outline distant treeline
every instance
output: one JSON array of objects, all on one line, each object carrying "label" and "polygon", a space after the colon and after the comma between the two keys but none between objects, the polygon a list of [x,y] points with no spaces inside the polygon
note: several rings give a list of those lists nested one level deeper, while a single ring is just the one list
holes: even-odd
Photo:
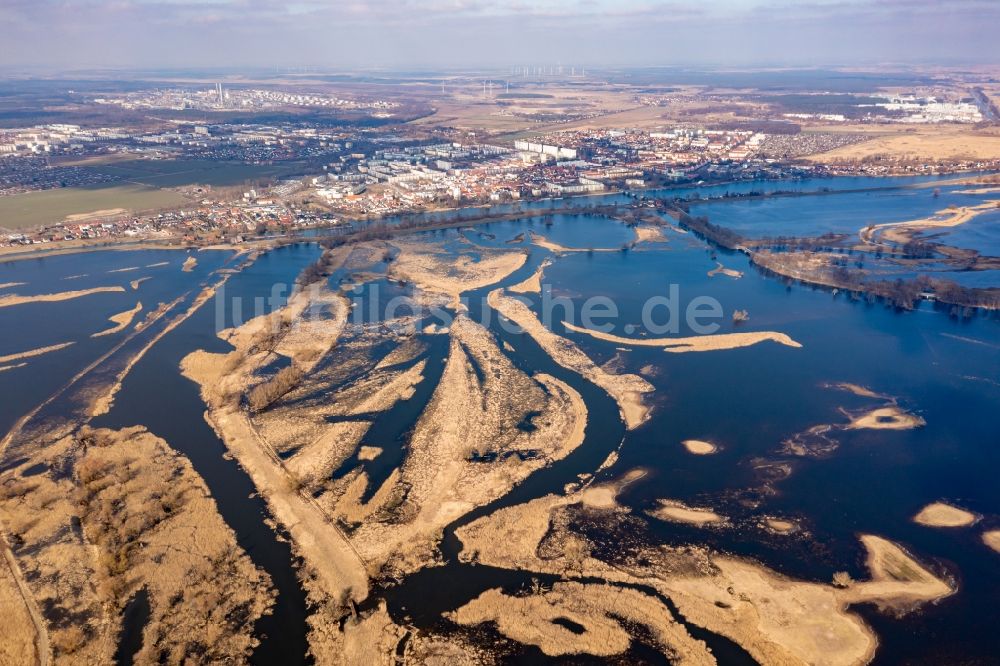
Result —
[{"label": "distant treeline", "polygon": [[668,204],[662,201],[657,206],[662,210],[676,217],[680,225],[688,229],[697,235],[725,249],[736,250],[744,244],[744,239],[741,235],[730,229],[710,222],[708,216],[692,216],[682,204]]}]

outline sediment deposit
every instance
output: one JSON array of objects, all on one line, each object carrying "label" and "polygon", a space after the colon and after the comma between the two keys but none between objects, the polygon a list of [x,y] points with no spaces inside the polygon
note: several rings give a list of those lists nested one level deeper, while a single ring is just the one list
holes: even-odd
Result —
[{"label": "sediment deposit", "polygon": [[572,342],[548,330],[522,301],[502,294],[502,290],[493,290],[488,297],[489,305],[519,326],[534,339],[558,364],[579,374],[603,389],[617,401],[624,420],[629,429],[635,429],[649,418],[649,409],[642,396],[655,390],[654,386],[637,374],[612,374],[599,367]]}]

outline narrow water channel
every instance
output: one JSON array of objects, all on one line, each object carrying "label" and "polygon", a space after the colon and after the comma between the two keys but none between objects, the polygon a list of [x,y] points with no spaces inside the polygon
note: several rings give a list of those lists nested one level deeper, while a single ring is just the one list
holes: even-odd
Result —
[{"label": "narrow water channel", "polygon": [[[513,355],[503,351],[516,366],[530,375],[541,372],[549,374],[567,383],[580,394],[588,409],[588,420],[583,443],[565,458],[537,471],[500,498],[467,514],[444,529],[441,547],[445,562],[444,566],[426,568],[407,577],[401,584],[383,591],[391,615],[395,621],[428,629],[442,624],[441,614],[455,609],[489,589],[499,587],[511,592],[527,588],[535,578],[548,586],[559,581],[560,577],[463,563],[458,558],[463,546],[455,533],[461,527],[504,508],[521,504],[549,494],[562,494],[566,484],[578,481],[577,473],[593,472],[624,439],[626,432],[617,405],[606,392],[577,374],[560,366],[526,333],[510,333],[500,323],[499,314],[487,304],[486,297],[494,288],[516,284],[531,276],[549,253],[534,250],[525,265],[500,283],[467,294],[470,318],[490,328],[502,349],[505,342],[515,349]],[[734,664],[755,664],[754,660],[740,647],[728,639],[686,622],[670,603],[671,610],[696,638],[705,641],[715,654]],[[635,642],[628,656],[644,663],[665,663],[664,655]],[[520,663],[547,663],[551,661],[535,648],[527,647],[518,657]]]},{"label": "narrow water channel", "polygon": [[[216,303],[209,302],[183,324],[166,336],[136,365],[126,379],[110,412],[92,422],[93,427],[122,428],[141,424],[188,458],[209,489],[226,524],[235,532],[238,542],[255,564],[267,572],[277,593],[273,612],[257,621],[255,632],[260,641],[250,660],[256,664],[305,664],[311,661],[307,656],[307,600],[293,567],[295,559],[289,540],[281,538],[265,522],[269,515],[265,501],[257,493],[252,481],[235,460],[227,459],[225,446],[204,419],[205,406],[196,385],[180,374],[179,363],[190,352],[199,349],[215,352],[227,352],[230,347],[216,336]],[[286,249],[263,257],[252,267],[229,282],[229,299],[239,292],[245,299],[268,295],[273,284],[287,276],[291,281],[312,257],[312,253]],[[128,636],[140,631],[141,616],[126,617],[124,631]],[[284,268],[281,276],[271,272],[278,269],[269,262],[275,262]]]}]

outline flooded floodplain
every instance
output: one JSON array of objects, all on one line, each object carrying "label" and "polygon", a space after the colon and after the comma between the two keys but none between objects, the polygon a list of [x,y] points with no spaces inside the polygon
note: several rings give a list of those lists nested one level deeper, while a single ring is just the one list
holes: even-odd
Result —
[{"label": "flooded floodplain", "polygon": [[[1000,492],[993,476],[1000,463],[1000,319],[987,310],[959,318],[925,300],[910,312],[766,275],[744,253],[721,250],[667,219],[633,228],[620,219],[582,211],[547,215],[542,206],[521,218],[325,249],[307,242],[256,254],[201,251],[185,273],[186,251],[103,251],[0,264],[0,357],[4,448],[0,462],[0,518],[25,598],[25,629],[56,656],[144,661],[178,643],[203,651],[196,628],[208,623],[222,636],[215,658],[260,663],[324,663],[334,655],[393,654],[417,664],[433,656],[457,663],[617,658],[633,663],[900,663],[988,663],[1000,650],[995,626],[1000,560],[989,544],[1000,525]],[[855,234],[869,224],[912,220],[983,199],[945,187],[702,202],[690,211],[749,236]],[[218,587],[235,600],[226,618],[215,617],[201,567],[162,555],[174,567],[188,566],[189,590],[151,579],[157,536],[190,525],[218,569]],[[991,212],[947,232],[972,249],[992,257],[996,247],[966,229],[996,224]],[[102,501],[154,505],[157,520],[117,523]],[[171,498],[167,512],[150,475],[172,469],[193,494]],[[815,186],[866,191],[875,179],[833,179]],[[104,486],[115,460],[126,460],[128,482]],[[295,286],[304,269],[322,256],[319,279]],[[194,500],[202,483],[212,501]],[[991,270],[974,272],[991,288]]]}]

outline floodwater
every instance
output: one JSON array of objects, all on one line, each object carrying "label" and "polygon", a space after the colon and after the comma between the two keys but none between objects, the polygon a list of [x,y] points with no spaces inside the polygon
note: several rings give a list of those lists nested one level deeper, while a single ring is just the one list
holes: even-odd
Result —
[{"label": "floodwater", "polygon": [[[784,236],[816,236],[827,232],[852,234],[868,225],[928,218],[950,206],[963,206],[976,205],[996,198],[996,195],[977,195],[961,193],[969,190],[969,185],[950,185],[937,188],[889,189],[841,192],[836,191],[820,196],[783,196],[754,199],[736,199],[720,200],[691,206],[689,212],[694,216],[705,215],[714,223],[723,225],[746,237],[753,238]],[[986,255],[989,250],[981,249]]]},{"label": "floodwater", "polygon": [[[692,235],[665,230],[667,241],[620,251],[633,234],[620,222],[596,216],[564,214],[423,235],[456,247],[530,247],[529,260],[503,284],[517,284],[550,258],[543,281],[550,291],[528,297],[539,316],[551,310],[554,331],[574,341],[599,364],[609,362],[621,372],[642,372],[654,385],[652,419],[634,431],[625,431],[613,400],[598,387],[554,363],[527,335],[507,332],[484,300],[492,286],[468,295],[470,314],[515,350],[507,353],[518,367],[563,379],[582,395],[590,414],[584,443],[566,458],[534,474],[507,495],[446,527],[442,548],[447,563],[418,572],[373,596],[385,596],[393,618],[427,630],[457,630],[440,616],[494,586],[514,591],[530,584],[532,575],[460,563],[455,529],[499,508],[557,492],[620,449],[620,459],[598,478],[611,479],[639,466],[650,472],[619,498],[645,524],[645,538],[664,544],[698,543],[750,558],[796,578],[827,582],[837,570],[865,578],[859,534],[871,533],[899,542],[918,558],[957,581],[957,594],[899,619],[865,607],[858,609],[880,637],[876,662],[992,663],[1000,652],[995,602],[1000,594],[1000,556],[980,542],[983,530],[1000,528],[1000,420],[1000,319],[982,314],[960,321],[926,304],[906,313],[760,275],[742,254],[714,251]],[[251,559],[269,573],[279,593],[275,614],[260,621],[256,663],[300,663],[305,650],[306,599],[295,577],[291,550],[265,525],[266,507],[237,463],[224,459],[225,448],[205,422],[196,386],[179,375],[179,360],[194,349],[226,350],[215,331],[280,305],[296,274],[319,254],[313,245],[276,249],[233,278],[221,293],[154,347],[127,378],[111,412],[94,425],[119,427],[142,424],[192,460]],[[231,259],[221,252],[214,265],[200,252],[198,274],[181,273],[178,257],[134,291],[126,283],[145,272],[107,273],[117,268],[158,263],[135,252],[101,252],[48,258],[45,268],[28,263],[0,264],[0,282],[27,281],[16,293],[44,293],[83,288],[54,286],[64,276],[87,273],[90,287],[125,283],[127,292],[0,309],[0,355],[73,339],[77,344],[0,374],[0,418],[10,424],[114,342],[88,334],[107,327],[107,316],[131,308],[138,297],[150,308],[192,288]],[[817,233],[859,227],[872,220],[904,220],[933,213],[961,195],[917,189],[703,203],[713,221],[759,229],[762,235]],[[605,320],[616,335],[640,338],[648,299],[677,296],[652,312],[655,323],[666,324],[672,312],[678,327],[654,338],[694,334],[683,313],[694,300],[707,297],[720,303],[719,332],[768,330],[785,333],[803,345],[799,349],[768,342],[741,349],[672,355],[654,347],[626,347],[565,330],[560,321],[578,319],[587,300],[600,295],[618,310]],[[817,424],[845,422],[844,412],[881,406],[886,400],[864,398],[826,386],[839,381],[867,386],[927,420],[924,427],[906,431],[872,430],[838,431],[836,449],[820,457],[795,457],[782,452],[782,441]],[[379,417],[364,443],[385,448],[382,457],[364,463],[374,479],[385,479],[405,455],[406,437],[428,400],[448,349],[444,336],[427,336],[428,377],[412,398]],[[732,520],[728,528],[706,530],[642,518],[660,497],[712,508]],[[910,519],[925,503],[945,500],[983,516],[975,526],[946,530],[917,526]],[[724,663],[753,663],[745,652],[725,638],[691,626]],[[515,237],[527,230],[572,248],[610,248],[616,251],[554,255]],[[370,299],[405,293],[407,287],[375,279],[351,295],[367,313]],[[793,519],[804,528],[792,536],[777,536],[758,526],[764,515]],[[862,191],[886,182],[873,179],[832,179],[814,187]],[[720,446],[716,456],[692,456],[680,444],[685,439],[706,439]],[[628,658],[637,664],[662,661],[658,654],[637,645]],[[511,658],[520,663],[541,663],[542,654],[526,647]],[[744,273],[739,279],[707,273],[718,263]],[[735,326],[731,314],[746,309],[750,321]],[[779,464],[791,469],[787,477],[765,476]],[[25,371],[43,383],[25,389]]]}]

